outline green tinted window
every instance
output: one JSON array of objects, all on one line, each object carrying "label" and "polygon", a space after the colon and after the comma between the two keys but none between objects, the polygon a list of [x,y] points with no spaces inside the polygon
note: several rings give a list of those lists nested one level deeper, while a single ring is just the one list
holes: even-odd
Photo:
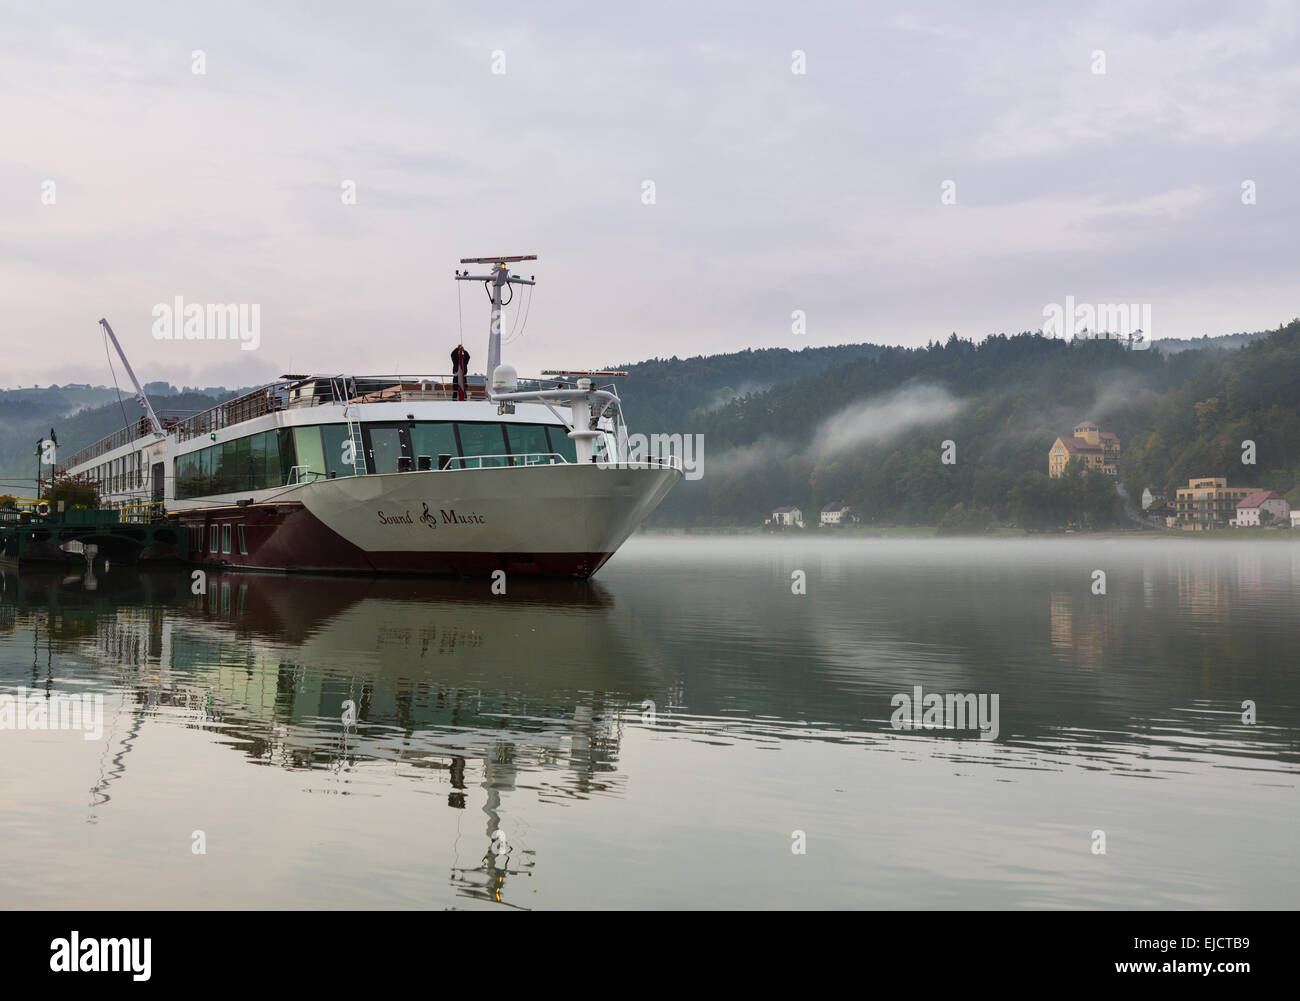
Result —
[{"label": "green tinted window", "polygon": [[474,468],[504,465],[506,448],[501,423],[457,423],[457,429],[461,446],[461,455],[467,458],[478,456],[498,456],[499,458],[485,459],[481,462],[473,461],[465,461],[458,464],[465,468]]},{"label": "green tinted window", "polygon": [[250,441],[248,437],[238,439],[233,443],[235,447],[235,474],[233,490],[238,491],[243,491],[250,488],[252,479],[252,471]]},{"label": "green tinted window", "polygon": [[[327,473],[340,477],[357,475],[353,465],[344,462],[344,446],[350,439],[347,424],[328,424],[321,427],[324,451],[324,457]],[[357,465],[361,466],[361,456],[357,456]]]},{"label": "green tinted window", "polygon": [[278,487],[283,483],[280,466],[277,432],[273,431],[264,433],[265,451],[264,474],[262,482],[265,487]]},{"label": "green tinted window", "polygon": [[251,472],[249,485],[251,489],[262,489],[267,486],[266,465],[266,434],[257,434],[248,438],[249,462]]},{"label": "green tinted window", "polygon": [[551,450],[561,455],[569,462],[577,462],[576,445],[572,439],[568,437],[567,431],[563,427],[547,426],[547,432],[550,440]]},{"label": "green tinted window", "polygon": [[290,482],[292,466],[296,463],[294,441],[292,429],[284,428],[276,431],[280,469],[280,484],[286,484]]},{"label": "green tinted window", "polygon": [[208,476],[208,493],[219,493],[223,488],[224,449],[222,445],[216,445],[207,450],[210,455],[210,470]]},{"label": "green tinted window", "polygon": [[294,428],[294,441],[297,461],[296,465],[307,466],[307,470],[299,469],[298,480],[306,482],[327,476],[319,426]]},{"label": "green tinted window", "polygon": [[402,431],[396,427],[381,427],[369,425],[368,430],[370,471],[374,473],[395,473],[400,471],[400,460],[402,456]]},{"label": "green tinted window", "polygon": [[176,497],[182,499],[199,495],[203,492],[204,484],[201,474],[200,453],[191,453],[177,458],[174,463],[174,488]]},{"label": "green tinted window", "polygon": [[222,451],[221,466],[220,493],[234,492],[239,489],[240,471],[238,465],[237,445],[234,440],[224,442],[220,447]]},{"label": "green tinted window", "polygon": [[544,462],[550,461],[544,455],[552,451],[549,444],[545,427],[541,425],[533,425],[506,423],[504,427],[511,455],[515,457],[529,456],[525,458],[511,459],[516,464]]},{"label": "green tinted window", "polygon": [[446,455],[455,457],[458,453],[453,427],[450,423],[416,422],[411,425],[411,438],[415,468],[419,469],[419,456],[426,456],[430,457],[430,468],[438,469],[439,455]]}]

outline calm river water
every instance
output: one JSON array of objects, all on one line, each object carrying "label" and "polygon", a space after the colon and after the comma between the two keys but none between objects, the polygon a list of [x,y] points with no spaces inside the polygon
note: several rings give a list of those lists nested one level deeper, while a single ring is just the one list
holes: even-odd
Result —
[{"label": "calm river water", "polygon": [[[485,581],[366,580],[246,574],[212,575],[207,595],[191,595],[189,572],[0,577],[0,905],[9,908],[1092,908],[1293,908],[1300,905],[1296,834],[1300,821],[1300,545],[1280,540],[805,541],[763,538],[636,538],[590,583],[510,581],[503,597]],[[998,730],[895,727],[919,685],[923,693],[983,695]],[[39,727],[59,710],[57,696],[78,696],[81,730],[64,700],[64,729]]]}]

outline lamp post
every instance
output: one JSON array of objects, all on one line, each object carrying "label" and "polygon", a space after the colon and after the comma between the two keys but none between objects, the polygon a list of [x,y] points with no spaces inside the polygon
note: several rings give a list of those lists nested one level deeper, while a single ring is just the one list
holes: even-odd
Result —
[{"label": "lamp post", "polygon": [[[42,488],[41,465],[45,462],[46,445],[48,441],[56,450],[58,445],[57,437],[52,427],[48,439],[38,439],[35,453],[37,464],[36,491],[36,500],[40,501]],[[52,469],[51,478],[51,487],[53,487],[54,476]]]}]

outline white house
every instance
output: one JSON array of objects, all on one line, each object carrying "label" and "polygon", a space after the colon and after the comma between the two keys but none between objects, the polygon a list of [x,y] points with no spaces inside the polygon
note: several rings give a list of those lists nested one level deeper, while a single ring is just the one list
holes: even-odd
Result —
[{"label": "white house", "polygon": [[1292,528],[1300,528],[1300,509],[1294,509],[1290,511],[1290,522]]},{"label": "white house", "polygon": [[1142,509],[1146,512],[1155,502],[1166,499],[1163,490],[1149,485],[1143,489],[1141,501]]},{"label": "white house", "polygon": [[[1236,517],[1233,523],[1237,527],[1258,526],[1262,523],[1279,523],[1288,521],[1290,512],[1288,502],[1273,490],[1256,490],[1245,497],[1236,505]],[[1261,513],[1267,511],[1270,517],[1261,520]]]},{"label": "white house", "polygon": [[849,511],[848,505],[841,501],[829,503],[822,508],[820,514],[820,525],[840,524],[847,516]]},{"label": "white house", "polygon": [[801,509],[794,507],[781,507],[774,510],[772,518],[772,522],[779,525],[803,527],[803,521]]}]

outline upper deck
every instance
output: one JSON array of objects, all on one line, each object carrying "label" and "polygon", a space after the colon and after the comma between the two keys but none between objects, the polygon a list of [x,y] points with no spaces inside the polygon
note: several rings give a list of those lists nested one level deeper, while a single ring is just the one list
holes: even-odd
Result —
[{"label": "upper deck", "polygon": [[[166,437],[179,444],[273,414],[326,406],[348,407],[352,421],[365,421],[365,411],[351,409],[371,404],[458,401],[453,375],[332,376],[326,375],[285,375],[279,380],[188,417],[159,415]],[[156,441],[147,418],[143,418],[80,450],[55,466],[55,474],[68,474],[105,455],[140,442]],[[470,376],[467,380],[467,401],[484,401],[488,399],[483,376]],[[572,381],[550,380],[519,380],[520,389],[570,388]]]}]

